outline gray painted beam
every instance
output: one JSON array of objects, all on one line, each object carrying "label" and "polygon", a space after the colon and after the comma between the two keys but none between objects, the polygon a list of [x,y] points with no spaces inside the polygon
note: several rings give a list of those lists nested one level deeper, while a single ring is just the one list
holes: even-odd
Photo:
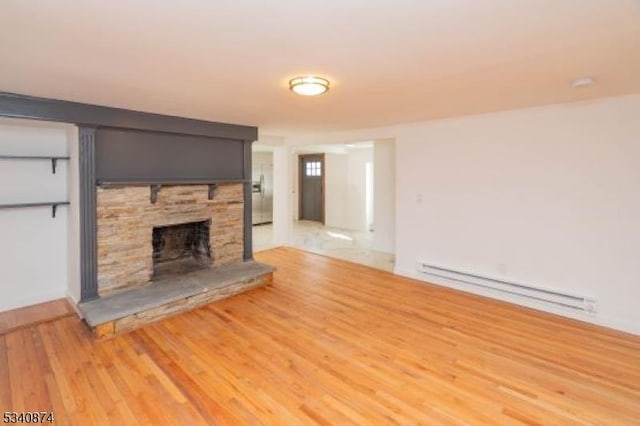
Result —
[{"label": "gray painted beam", "polygon": [[257,140],[257,127],[214,122],[110,107],[51,99],[34,97],[4,92],[0,92],[0,116],[28,119],[62,122],[94,127],[109,127],[153,131],[223,138],[239,140]]},{"label": "gray painted beam", "polygon": [[190,180],[188,179],[174,180],[162,178],[153,178],[155,179],[139,180],[103,180],[97,179],[97,185],[101,187],[112,187],[135,186],[147,186],[155,184],[168,185],[210,185],[230,183],[241,183],[250,182],[250,180],[240,179],[226,179]]},{"label": "gray painted beam", "polygon": [[79,202],[80,216],[80,263],[81,285],[81,302],[98,298],[97,271],[97,222],[95,164],[95,137],[96,131],[95,127],[79,126],[79,164],[80,186]]},{"label": "gray painted beam", "polygon": [[244,260],[246,261],[253,260],[252,237],[252,185],[251,181],[252,175],[252,144],[253,140],[247,140],[244,144],[244,156],[243,175],[245,182],[243,185],[244,193],[244,224],[243,229],[244,235]]}]

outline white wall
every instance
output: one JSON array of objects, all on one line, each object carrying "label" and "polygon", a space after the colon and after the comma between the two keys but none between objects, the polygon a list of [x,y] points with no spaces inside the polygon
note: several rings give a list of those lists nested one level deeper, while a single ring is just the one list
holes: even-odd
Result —
[{"label": "white wall", "polygon": [[253,152],[252,153],[252,165],[260,165],[264,164],[273,166],[273,152],[271,151],[267,152],[255,151]]},{"label": "white wall", "polygon": [[378,140],[374,142],[374,190],[375,194],[374,199],[374,228],[373,249],[379,251],[390,253],[395,253],[395,222],[396,218],[395,213],[395,175],[396,171],[395,154],[395,140]]},{"label": "white wall", "polygon": [[[51,218],[51,208],[46,207],[0,210],[0,311],[64,297],[67,291],[67,207],[59,206],[56,218]],[[52,174],[50,161],[0,160],[0,204],[68,200],[67,184],[68,162],[59,161],[56,174]],[[0,121],[0,155],[53,155],[64,156],[68,154],[67,141],[68,126],[4,119]]]},{"label": "white wall", "polygon": [[291,148],[284,146],[278,146],[273,148],[273,167],[274,173],[273,196],[273,244],[277,246],[286,245],[290,239],[293,220],[294,193],[297,180],[292,179],[293,173],[292,169]]},{"label": "white wall", "polygon": [[640,190],[640,95],[583,103],[544,107],[406,126],[398,131],[397,148],[397,272],[414,276],[416,260],[420,259],[452,267],[592,296],[598,300],[598,313],[593,317],[549,309],[563,314],[640,334]]},{"label": "white wall", "polygon": [[345,154],[331,153],[325,153],[325,225],[330,227],[341,228],[348,228],[347,213],[348,192],[346,183],[348,178],[348,156]]},{"label": "white wall", "polygon": [[347,175],[347,202],[346,206],[347,229],[363,231],[368,231],[369,229],[367,222],[366,207],[366,168],[365,166],[367,162],[373,162],[373,148],[355,149],[349,150],[347,157],[348,166]]}]

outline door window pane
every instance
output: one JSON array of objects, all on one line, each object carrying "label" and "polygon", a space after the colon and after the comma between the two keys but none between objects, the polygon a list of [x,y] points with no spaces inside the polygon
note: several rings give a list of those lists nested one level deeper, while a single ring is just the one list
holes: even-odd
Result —
[{"label": "door window pane", "polygon": [[308,176],[321,176],[321,162],[319,161],[310,161],[305,164],[305,175]]}]

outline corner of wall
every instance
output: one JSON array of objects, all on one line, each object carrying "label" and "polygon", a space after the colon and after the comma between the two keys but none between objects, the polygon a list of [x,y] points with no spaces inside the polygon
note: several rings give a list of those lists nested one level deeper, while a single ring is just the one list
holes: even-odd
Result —
[{"label": "corner of wall", "polygon": [[68,194],[70,203],[68,216],[68,240],[67,273],[68,281],[67,294],[71,299],[77,303],[81,300],[80,264],[80,223],[79,200],[79,143],[78,128],[74,126],[67,129],[67,138],[68,154],[70,158],[68,169]]},{"label": "corner of wall", "polygon": [[390,253],[395,253],[396,248],[396,170],[395,139],[374,140],[374,233],[373,246],[374,250]]}]

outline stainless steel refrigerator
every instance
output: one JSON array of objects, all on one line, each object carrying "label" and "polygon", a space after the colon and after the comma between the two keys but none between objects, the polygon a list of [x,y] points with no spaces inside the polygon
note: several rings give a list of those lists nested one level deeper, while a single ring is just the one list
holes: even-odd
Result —
[{"label": "stainless steel refrigerator", "polygon": [[253,163],[252,178],[252,225],[272,223],[273,217],[273,168],[272,164],[260,163]]}]

